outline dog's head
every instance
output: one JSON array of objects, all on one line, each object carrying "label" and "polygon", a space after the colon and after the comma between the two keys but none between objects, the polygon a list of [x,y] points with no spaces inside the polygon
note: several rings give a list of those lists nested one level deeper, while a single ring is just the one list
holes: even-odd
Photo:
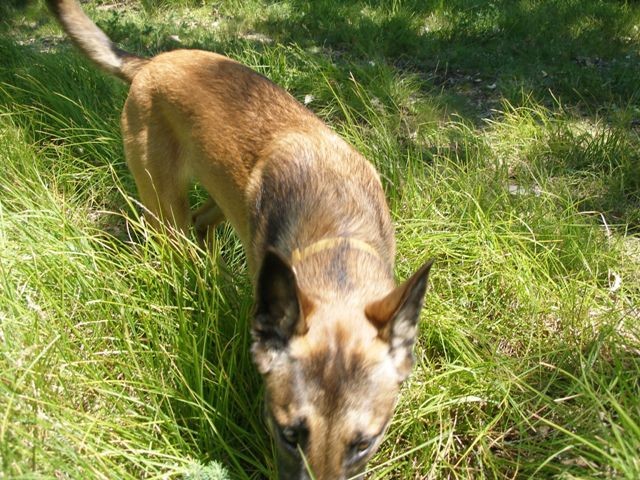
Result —
[{"label": "dog's head", "polygon": [[416,336],[416,327],[426,288],[431,261],[426,264],[406,282],[376,300],[338,298],[334,301],[317,302],[299,287],[294,270],[277,252],[268,251],[258,275],[256,294],[256,311],[253,328],[254,342],[252,349],[255,363],[266,381],[266,417],[277,447],[280,479],[344,480],[359,475],[379,446],[391,419],[401,383],[410,372],[413,362],[412,351]]}]

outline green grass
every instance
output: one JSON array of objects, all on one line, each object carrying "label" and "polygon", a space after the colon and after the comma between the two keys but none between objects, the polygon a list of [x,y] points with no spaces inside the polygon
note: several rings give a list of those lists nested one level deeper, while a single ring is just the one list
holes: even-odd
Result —
[{"label": "green grass", "polygon": [[[419,361],[403,392],[390,432],[370,467],[372,479],[543,478],[574,479],[640,478],[640,85],[638,81],[640,5],[614,0],[499,1],[233,1],[149,0],[142,2],[84,4],[91,16],[125,48],[147,55],[175,47],[197,47],[222,52],[244,62],[284,86],[365,154],[381,171],[398,232],[397,276],[402,279],[429,257],[436,257],[416,352]],[[70,47],[41,4],[13,0],[0,6],[0,169],[0,478],[189,478],[202,465],[221,461],[234,478],[266,478],[274,468],[273,452],[261,417],[261,384],[249,356],[250,287],[240,245],[229,228],[220,228],[210,253],[201,251],[191,238],[170,238],[148,231],[123,156],[117,121],[127,87],[97,70]]]}]

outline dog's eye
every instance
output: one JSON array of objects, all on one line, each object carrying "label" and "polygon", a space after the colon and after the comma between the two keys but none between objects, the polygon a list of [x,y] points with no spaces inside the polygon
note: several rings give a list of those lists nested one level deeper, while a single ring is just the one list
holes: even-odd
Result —
[{"label": "dog's eye", "polygon": [[294,428],[290,427],[286,427],[281,429],[281,435],[284,441],[290,446],[294,448],[298,445],[298,430]]},{"label": "dog's eye", "polygon": [[363,440],[359,442],[354,446],[354,450],[359,454],[362,454],[366,452],[370,448],[372,444],[372,440]]},{"label": "dog's eye", "polygon": [[351,444],[350,452],[350,462],[360,462],[371,450],[375,442],[375,438],[360,438]]},{"label": "dog's eye", "polygon": [[304,422],[305,421],[301,421],[289,426],[281,426],[278,428],[279,436],[282,441],[287,448],[292,451],[297,451],[298,446],[304,448],[308,437],[308,431]]}]

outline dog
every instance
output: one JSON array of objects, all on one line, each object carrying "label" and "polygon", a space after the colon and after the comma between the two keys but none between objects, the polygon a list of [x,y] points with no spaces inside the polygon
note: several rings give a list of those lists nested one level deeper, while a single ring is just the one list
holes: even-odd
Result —
[{"label": "dog", "polygon": [[[334,480],[362,477],[368,461],[378,448],[389,425],[402,383],[412,370],[414,345],[432,260],[397,287],[393,275],[395,244],[393,227],[379,176],[372,164],[284,90],[251,69],[223,55],[197,50],[175,50],[144,59],[119,49],[84,13],[76,0],[47,0],[48,5],[72,41],[98,66],[131,84],[121,117],[121,127],[127,163],[151,221],[186,233],[192,228],[203,237],[225,218],[234,228],[243,245],[254,287],[255,312],[252,321],[252,358],[264,380],[266,422],[277,447],[278,479]],[[192,214],[187,193],[191,181],[198,181],[211,197]]]}]

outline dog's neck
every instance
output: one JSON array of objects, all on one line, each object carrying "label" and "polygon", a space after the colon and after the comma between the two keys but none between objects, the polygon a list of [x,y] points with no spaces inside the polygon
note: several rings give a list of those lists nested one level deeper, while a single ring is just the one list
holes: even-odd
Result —
[{"label": "dog's neck", "polygon": [[269,156],[274,156],[259,172],[259,179],[251,205],[250,219],[256,265],[260,264],[267,248],[274,248],[294,265],[300,282],[315,290],[345,292],[351,289],[361,289],[363,283],[370,283],[382,278],[382,283],[393,277],[392,273],[395,251],[394,233],[383,190],[375,170],[360,154],[333,134],[306,135],[302,140],[296,135],[287,136],[286,141],[280,141]]}]

